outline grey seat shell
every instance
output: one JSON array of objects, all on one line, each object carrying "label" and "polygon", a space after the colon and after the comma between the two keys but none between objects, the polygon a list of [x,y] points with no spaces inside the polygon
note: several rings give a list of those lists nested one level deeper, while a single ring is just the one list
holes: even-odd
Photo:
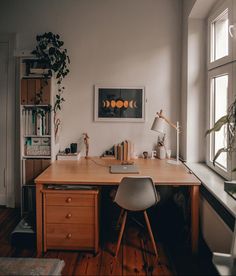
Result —
[{"label": "grey seat shell", "polygon": [[126,210],[133,211],[141,211],[145,210],[154,205],[158,203],[160,199],[160,197],[156,190],[153,180],[149,177],[145,177],[124,177],[121,181],[118,188],[114,201],[122,208]]}]

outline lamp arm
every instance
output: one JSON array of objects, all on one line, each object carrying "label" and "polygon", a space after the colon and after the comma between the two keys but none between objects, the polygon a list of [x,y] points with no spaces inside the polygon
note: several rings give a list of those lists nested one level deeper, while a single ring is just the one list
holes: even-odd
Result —
[{"label": "lamp arm", "polygon": [[171,122],[163,115],[162,114],[162,110],[159,112],[157,112],[157,115],[161,118],[165,120],[168,124],[177,130],[178,130],[177,126]]}]

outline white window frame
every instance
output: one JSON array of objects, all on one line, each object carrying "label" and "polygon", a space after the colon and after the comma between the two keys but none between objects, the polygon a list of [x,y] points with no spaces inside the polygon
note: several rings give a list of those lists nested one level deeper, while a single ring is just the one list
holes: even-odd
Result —
[{"label": "white window frame", "polygon": [[233,60],[233,40],[229,34],[228,38],[228,55],[214,61],[211,61],[211,55],[213,46],[212,43],[212,25],[227,9],[228,13],[229,26],[233,24],[233,1],[231,0],[227,0],[222,3],[220,1],[220,4],[216,6],[210,14],[208,18],[208,66],[208,70],[230,62]]},{"label": "white window frame", "polygon": [[[212,94],[211,81],[213,79],[216,77],[219,77],[223,75],[228,75],[228,99],[227,97],[228,106],[232,103],[233,99],[233,64],[226,64],[228,65],[221,66],[211,70],[208,73],[208,88],[207,111],[206,118],[207,116],[207,129],[213,128],[212,127],[214,123],[213,121],[214,119],[213,113],[214,115],[214,99]],[[230,157],[228,153],[227,158],[227,170],[225,170],[220,166],[216,163],[214,167],[211,154],[213,152],[214,148],[214,143],[212,143],[212,138],[214,134],[215,133],[213,133],[209,135],[208,134],[207,139],[206,161],[206,162],[208,166],[228,180],[231,180],[232,176],[232,160],[230,160]]]}]

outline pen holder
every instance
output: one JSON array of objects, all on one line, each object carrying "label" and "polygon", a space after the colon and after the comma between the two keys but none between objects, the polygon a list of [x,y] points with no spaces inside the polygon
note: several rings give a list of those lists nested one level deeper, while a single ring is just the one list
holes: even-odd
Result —
[{"label": "pen holder", "polygon": [[166,157],[166,151],[164,146],[158,146],[157,149],[157,157],[160,159],[165,159]]}]

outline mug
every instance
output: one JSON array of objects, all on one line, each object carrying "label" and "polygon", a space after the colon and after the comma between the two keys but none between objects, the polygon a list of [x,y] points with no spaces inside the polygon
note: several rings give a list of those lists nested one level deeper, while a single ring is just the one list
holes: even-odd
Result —
[{"label": "mug", "polygon": [[77,143],[71,143],[70,146],[70,152],[72,153],[76,153],[77,151]]}]

